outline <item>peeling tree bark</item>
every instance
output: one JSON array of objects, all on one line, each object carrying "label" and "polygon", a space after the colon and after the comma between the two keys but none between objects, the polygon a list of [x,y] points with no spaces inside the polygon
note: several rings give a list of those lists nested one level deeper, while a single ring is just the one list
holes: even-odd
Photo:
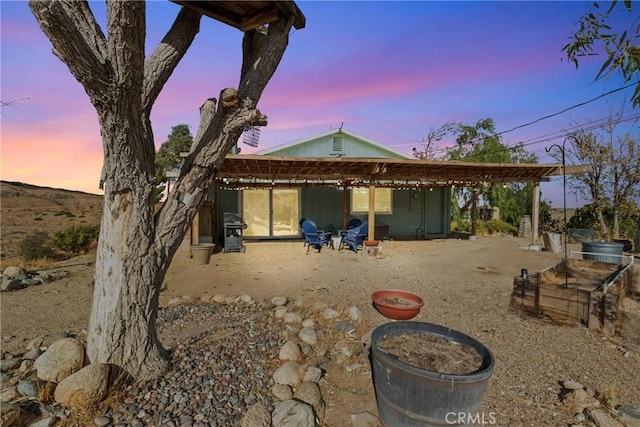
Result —
[{"label": "peeling tree bark", "polygon": [[160,376],[168,367],[168,355],[157,338],[156,325],[159,291],[170,263],[203,199],[206,186],[248,123],[266,124],[266,118],[256,108],[257,102],[280,61],[288,43],[288,35],[292,22],[283,19],[270,25],[268,34],[246,33],[243,44],[244,61],[240,81],[237,104],[225,106],[208,103],[202,114],[198,135],[178,181],[163,207],[154,216],[154,143],[150,119],[151,108],[162,88],[199,31],[200,14],[183,8],[164,39],[145,62],[145,2],[108,1],[107,37],[102,33],[86,1],[32,1],[29,5],[41,28],[52,43],[54,53],[62,60],[85,89],[98,113],[104,149],[103,179],[105,200],[96,262],[95,285],[86,352],[91,362],[113,363],[141,381]]}]

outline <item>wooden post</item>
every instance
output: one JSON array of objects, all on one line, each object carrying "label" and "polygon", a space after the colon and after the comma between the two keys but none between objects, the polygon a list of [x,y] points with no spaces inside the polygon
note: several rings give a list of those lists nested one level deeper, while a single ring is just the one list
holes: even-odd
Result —
[{"label": "wooden post", "polygon": [[368,240],[374,240],[375,224],[375,184],[370,184],[369,189],[369,200],[368,223]]},{"label": "wooden post", "polygon": [[533,194],[532,220],[532,244],[536,245],[538,241],[539,227],[539,221],[540,199],[540,181],[534,183]]},{"label": "wooden post", "polygon": [[476,222],[478,217],[477,212],[477,205],[478,193],[479,191],[476,184],[475,183],[472,189],[472,198],[471,221],[471,235],[476,235]]},{"label": "wooden post", "polygon": [[346,230],[348,221],[347,220],[349,209],[349,204],[348,189],[346,181],[343,186],[343,195],[342,216],[342,224],[341,228],[342,230]]},{"label": "wooden post", "polygon": [[195,245],[199,244],[200,228],[200,211],[199,213],[200,208],[198,208],[198,212],[195,216],[191,224],[191,245]]}]

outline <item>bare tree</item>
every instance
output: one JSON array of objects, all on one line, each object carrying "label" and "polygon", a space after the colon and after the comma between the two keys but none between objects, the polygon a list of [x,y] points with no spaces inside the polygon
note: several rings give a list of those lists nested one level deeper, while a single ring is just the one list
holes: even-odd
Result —
[{"label": "bare tree", "polygon": [[[622,206],[640,195],[640,149],[637,135],[630,132],[620,133],[618,129],[622,115],[621,113],[611,113],[605,126],[600,130],[588,130],[577,128],[568,133],[565,155],[568,164],[589,164],[591,170],[587,173],[568,177],[568,184],[572,191],[592,200],[600,229],[600,233],[604,236],[619,237],[619,214]],[[613,222],[610,228],[606,221],[603,212],[605,206],[610,203],[613,211]]]},{"label": "bare tree", "polygon": [[426,135],[420,140],[421,148],[414,147],[412,150],[414,158],[415,157],[422,160],[433,160],[439,158],[438,154],[439,148],[435,146],[447,136],[455,136],[457,133],[460,125],[453,122],[447,122],[438,128],[431,127]]},{"label": "bare tree", "polygon": [[288,35],[294,19],[282,19],[270,24],[266,34],[255,31],[246,31],[243,41],[243,61],[238,89],[221,90],[220,102],[210,98],[202,107],[200,129],[174,188],[161,209],[154,214],[155,173],[154,168],[154,141],[150,119],[151,109],[162,88],[198,33],[201,14],[182,7],[168,32],[149,57],[145,60],[145,2],[107,0],[107,37],[102,31],[86,1],[30,1],[30,7],[41,28],[53,45],[53,51],[69,68],[74,77],[82,84],[98,114],[104,150],[103,180],[105,201],[97,254],[94,291],[87,346],[89,361],[117,364],[139,380],[156,378],[168,368],[167,353],[157,339],[156,322],[160,287],[170,263],[203,199],[207,183],[216,172],[224,158],[241,134],[246,123],[266,125],[266,117],[255,108],[264,89],[276,69],[288,44]]}]

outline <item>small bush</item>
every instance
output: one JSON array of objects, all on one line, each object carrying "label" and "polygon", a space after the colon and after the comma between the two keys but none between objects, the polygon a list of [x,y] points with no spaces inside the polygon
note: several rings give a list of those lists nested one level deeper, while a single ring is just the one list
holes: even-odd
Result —
[{"label": "small bush", "polygon": [[517,231],[516,227],[504,221],[496,219],[491,219],[486,222],[486,227],[490,234],[515,235],[517,235],[518,229]]},{"label": "small bush", "polygon": [[28,261],[30,261],[45,258],[52,256],[53,252],[50,242],[50,236],[45,232],[33,232],[28,235],[20,242],[18,250],[21,257]]},{"label": "small bush", "polygon": [[91,242],[98,238],[99,230],[99,226],[95,225],[82,225],[78,226],[72,226],[63,231],[56,232],[53,238],[53,242],[56,247],[63,251],[76,253],[83,252],[87,252]]}]

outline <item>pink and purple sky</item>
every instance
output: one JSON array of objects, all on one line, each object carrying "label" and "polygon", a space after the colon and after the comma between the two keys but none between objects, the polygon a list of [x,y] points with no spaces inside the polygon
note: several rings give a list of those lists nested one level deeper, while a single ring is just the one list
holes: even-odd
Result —
[{"label": "pink and purple sky", "polygon": [[[409,155],[428,131],[450,121],[473,125],[480,119],[493,118],[498,132],[507,131],[602,96],[596,101],[503,134],[503,143],[510,145],[525,141],[544,163],[555,163],[543,149],[552,144],[563,144],[563,130],[571,127],[570,122],[589,123],[607,118],[611,110],[625,109],[627,117],[634,115],[629,101],[633,88],[601,96],[624,85],[619,74],[609,79],[593,82],[605,57],[599,56],[584,58],[577,71],[561,51],[582,14],[591,10],[592,2],[452,1],[298,1],[298,5],[307,18],[306,28],[292,31],[288,50],[262,97],[258,108],[269,117],[269,126],[262,128],[258,150],[309,137],[339,126]],[[51,51],[51,44],[40,30],[25,1],[0,1],[1,35],[1,100],[13,104],[1,110],[1,179],[100,194],[98,184],[102,161],[102,145],[96,113],[82,87]],[[152,120],[157,148],[166,140],[174,125],[187,123],[195,135],[198,126],[200,105],[209,97],[217,97],[222,88],[237,85],[241,63],[242,32],[212,19],[203,18],[200,33],[164,88],[153,109]],[[152,51],[173,22],[180,6],[168,1],[150,1],[147,5],[147,51]],[[543,199],[551,201],[554,207],[562,207],[562,179],[542,184]],[[90,2],[99,23],[105,23],[105,2]],[[620,17],[621,32],[630,23],[629,12]],[[568,207],[583,204],[574,195],[567,195]],[[241,143],[243,154],[256,150]]]}]

